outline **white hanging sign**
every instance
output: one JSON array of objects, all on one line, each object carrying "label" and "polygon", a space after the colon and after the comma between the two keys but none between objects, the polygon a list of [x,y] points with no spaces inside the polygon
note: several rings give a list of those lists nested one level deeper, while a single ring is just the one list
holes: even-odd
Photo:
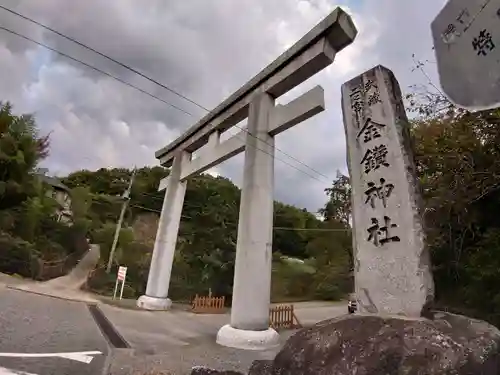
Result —
[{"label": "white hanging sign", "polygon": [[121,266],[119,268],[114,290],[113,298],[115,300],[119,282],[121,283],[120,294],[119,298],[121,301],[123,294],[124,286],[126,277],[127,269],[127,267]]}]

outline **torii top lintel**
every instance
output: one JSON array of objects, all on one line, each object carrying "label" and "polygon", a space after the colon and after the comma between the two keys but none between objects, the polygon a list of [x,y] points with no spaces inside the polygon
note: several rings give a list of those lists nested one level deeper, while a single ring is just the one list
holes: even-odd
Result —
[{"label": "torii top lintel", "polygon": [[182,150],[193,152],[206,144],[211,133],[224,131],[237,124],[248,116],[248,107],[251,100],[260,93],[266,92],[276,98],[284,94],[323,69],[333,62],[335,54],[353,42],[358,32],[350,16],[340,8],[337,8],[326,17],[290,48],[282,54],[274,61],[190,128],[178,138],[165,147],[157,151],[155,155],[163,166],[170,166],[175,155]]}]

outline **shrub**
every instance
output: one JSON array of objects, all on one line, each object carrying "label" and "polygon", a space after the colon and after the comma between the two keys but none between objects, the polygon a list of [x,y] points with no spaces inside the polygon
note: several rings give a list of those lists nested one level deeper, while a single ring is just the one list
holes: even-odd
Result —
[{"label": "shrub", "polygon": [[71,226],[57,221],[50,218],[45,218],[40,224],[43,235],[48,238],[53,242],[60,244],[64,250],[63,253],[66,255],[75,253],[80,254],[84,254],[88,249],[88,244],[86,238],[87,227],[88,225],[85,221],[81,220],[77,221]]},{"label": "shrub", "polygon": [[347,274],[339,272],[333,267],[322,267],[315,273],[313,285],[314,291],[313,295],[315,299],[326,300],[340,300],[346,297],[346,295],[353,290],[353,278]]},{"label": "shrub", "polygon": [[285,258],[285,259],[274,260],[273,265],[271,297],[274,302],[279,302],[303,300],[308,300],[312,293],[311,286],[313,282],[314,269],[308,265],[294,260]]},{"label": "shrub", "polygon": [[32,244],[17,237],[13,237],[6,233],[0,231],[0,271],[9,274],[18,274],[25,277],[34,277],[38,271],[37,254]]},{"label": "shrub", "polygon": [[[87,282],[86,289],[98,294],[108,296],[113,296],[113,294],[117,276],[117,269],[115,269],[111,272],[109,274],[105,272],[105,267],[102,266],[95,270],[95,271],[89,278]],[[123,298],[136,298],[140,295],[131,284],[127,278],[124,288]],[[118,296],[121,284],[118,288],[117,294]]]}]

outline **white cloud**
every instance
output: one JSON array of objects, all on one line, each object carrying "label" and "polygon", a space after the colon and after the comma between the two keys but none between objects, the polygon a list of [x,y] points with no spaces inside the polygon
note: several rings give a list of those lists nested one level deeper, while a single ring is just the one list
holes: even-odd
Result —
[{"label": "white cloud", "polygon": [[[93,47],[137,69],[210,108],[216,105],[278,56],[339,4],[352,15],[359,32],[356,42],[337,55],[334,64],[285,96],[279,102],[286,102],[319,83],[325,88],[327,111],[277,137],[277,147],[321,173],[311,170],[280,152],[276,152],[276,199],[317,210],[326,200],[323,189],[328,186],[337,169],[345,170],[345,141],[340,109],[340,87],[343,82],[375,65],[382,64],[393,70],[405,89],[409,84],[423,81],[421,76],[411,72],[412,52],[422,59],[431,57],[430,22],[445,1],[425,0],[416,1],[386,0],[375,1],[289,0],[272,1],[262,0],[187,0],[172,2],[153,0],[143,3],[130,0],[86,1],[47,0],[22,0],[15,2],[0,0],[0,4],[11,7]],[[98,56],[1,10],[2,25],[44,42],[133,84],[193,113],[193,117],[187,116],[145,95],[7,33],[0,32],[0,100],[11,100],[17,110],[34,112],[43,132],[51,132],[51,155],[45,164],[54,172],[64,174],[76,169],[155,164],[154,152],[171,141],[204,114],[203,110]],[[210,171],[229,177],[237,183],[241,180],[242,154]],[[435,80],[435,69],[429,72]]]}]

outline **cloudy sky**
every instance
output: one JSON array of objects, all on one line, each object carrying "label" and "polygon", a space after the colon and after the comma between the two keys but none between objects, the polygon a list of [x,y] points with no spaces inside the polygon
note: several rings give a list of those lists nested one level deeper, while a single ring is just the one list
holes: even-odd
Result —
[{"label": "cloudy sky", "polygon": [[[276,152],[276,199],[315,211],[325,203],[324,188],[328,186],[338,170],[346,172],[344,135],[340,105],[340,84],[380,63],[393,70],[406,92],[409,85],[427,82],[421,71],[412,72],[414,53],[419,60],[430,60],[426,67],[430,76],[437,83],[429,24],[444,4],[444,0],[149,0],[0,0],[0,5],[15,10],[122,62],[161,82],[207,108],[213,108],[282,53],[337,6],[341,6],[352,16],[359,31],[357,40],[338,55],[334,64],[282,98],[283,103],[320,83],[325,89],[327,110],[277,137],[277,147],[285,153]],[[78,169],[97,169],[101,167],[130,167],[156,164],[154,152],[174,139],[204,114],[203,110],[105,59],[0,8],[0,25],[37,40],[114,75],[190,112],[190,116],[114,80],[4,31],[0,30],[0,100],[12,102],[16,112],[33,112],[43,134],[51,132],[51,154],[44,164],[52,174],[63,175]],[[217,167],[216,171],[240,184],[242,159],[240,155]]]}]

